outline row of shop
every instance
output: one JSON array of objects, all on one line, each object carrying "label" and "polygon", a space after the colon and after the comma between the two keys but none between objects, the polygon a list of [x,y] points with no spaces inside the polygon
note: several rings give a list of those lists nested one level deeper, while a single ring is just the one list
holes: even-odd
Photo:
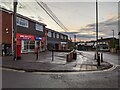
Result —
[{"label": "row of shop", "polygon": [[[25,53],[34,52],[36,47],[39,47],[39,52],[40,52],[51,49],[62,50],[67,49],[68,45],[67,44],[67,39],[65,40],[62,39],[63,36],[62,33],[57,32],[53,30],[49,29],[51,36],[52,37],[49,37],[48,32],[46,27],[47,25],[43,23],[38,22],[22,15],[18,14],[17,15],[17,21],[16,19],[17,29],[16,40],[17,52],[18,54]],[[2,32],[0,36],[0,38],[3,40],[0,40],[2,48],[2,54],[4,54],[6,55],[10,53],[13,53],[14,49],[13,51],[13,19],[12,21],[13,17],[13,13],[10,11],[3,9],[2,10],[1,8],[0,13],[2,16]],[[69,36],[65,35],[63,35],[67,37]],[[54,32],[54,36],[53,34]]]}]

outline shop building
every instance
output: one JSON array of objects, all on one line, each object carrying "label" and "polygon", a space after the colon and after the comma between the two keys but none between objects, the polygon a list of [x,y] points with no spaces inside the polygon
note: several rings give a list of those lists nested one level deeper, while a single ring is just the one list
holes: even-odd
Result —
[{"label": "shop building", "polygon": [[36,47],[40,47],[40,51],[45,51],[46,49],[46,42],[45,31],[45,27],[46,25],[42,23],[40,23],[36,21],[30,19],[21,15],[18,15],[17,18],[17,41],[21,43],[21,53],[35,52],[34,51],[34,50]]},{"label": "shop building", "polygon": [[[19,51],[20,49],[22,54],[23,53],[34,52],[34,50],[36,47],[40,47],[40,51],[45,51],[46,49],[46,42],[45,27],[46,25],[43,23],[38,22],[22,15],[18,14],[17,15],[16,21],[17,27],[17,32],[16,36],[17,44],[16,42],[17,48]],[[1,44],[4,44],[5,48],[6,46],[9,47],[13,52],[13,32],[12,34],[13,28],[12,30],[13,26],[13,13],[10,11],[3,9],[0,10],[0,15],[2,15],[2,28],[1,32],[2,30],[2,36],[1,34],[0,38],[2,38]]]},{"label": "shop building", "polygon": [[50,50],[54,49],[57,50],[67,50],[68,48],[68,36],[56,31],[55,31],[51,29],[47,29],[49,28],[45,29],[47,30],[47,49]]}]

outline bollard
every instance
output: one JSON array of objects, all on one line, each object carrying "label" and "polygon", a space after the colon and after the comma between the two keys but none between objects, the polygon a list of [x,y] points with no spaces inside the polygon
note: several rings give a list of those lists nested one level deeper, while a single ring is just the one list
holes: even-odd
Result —
[{"label": "bollard", "polygon": [[70,54],[67,54],[67,56],[66,61],[69,62],[71,61]]},{"label": "bollard", "polygon": [[35,48],[36,60],[38,60],[38,49],[40,48],[37,47]]},{"label": "bollard", "polygon": [[36,60],[38,60],[38,53],[36,53]]},{"label": "bollard", "polygon": [[72,53],[69,54],[70,59],[70,63],[71,62],[73,58],[72,57]]},{"label": "bollard", "polygon": [[73,52],[73,59],[76,60],[77,58],[77,53],[75,52]]},{"label": "bollard", "polygon": [[73,51],[72,54],[70,55],[72,55],[71,59],[73,59]]},{"label": "bollard", "polygon": [[72,61],[72,53],[70,53],[70,61]]},{"label": "bollard", "polygon": [[54,61],[54,51],[52,49],[52,61]]},{"label": "bollard", "polygon": [[66,61],[69,62],[69,55],[67,53]]},{"label": "bollard", "polygon": [[100,54],[98,54],[97,61],[98,62],[98,66],[100,66]]},{"label": "bollard", "polygon": [[103,53],[101,53],[101,62],[103,62]]},{"label": "bollard", "polygon": [[94,60],[98,59],[96,58],[96,54],[95,52]]}]

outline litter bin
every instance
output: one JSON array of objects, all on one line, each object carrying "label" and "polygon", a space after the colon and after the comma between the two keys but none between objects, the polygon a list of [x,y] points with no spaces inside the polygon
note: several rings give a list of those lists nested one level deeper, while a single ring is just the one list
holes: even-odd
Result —
[{"label": "litter bin", "polygon": [[77,53],[75,52],[73,52],[73,59],[76,60],[77,58]]}]

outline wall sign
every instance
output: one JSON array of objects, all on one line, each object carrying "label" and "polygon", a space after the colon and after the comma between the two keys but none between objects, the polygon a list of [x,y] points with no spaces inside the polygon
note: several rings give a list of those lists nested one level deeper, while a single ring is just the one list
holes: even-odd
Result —
[{"label": "wall sign", "polygon": [[32,35],[21,34],[17,33],[17,39],[26,40],[35,40],[34,36]]},{"label": "wall sign", "polygon": [[42,37],[35,37],[35,40],[42,40]]}]

